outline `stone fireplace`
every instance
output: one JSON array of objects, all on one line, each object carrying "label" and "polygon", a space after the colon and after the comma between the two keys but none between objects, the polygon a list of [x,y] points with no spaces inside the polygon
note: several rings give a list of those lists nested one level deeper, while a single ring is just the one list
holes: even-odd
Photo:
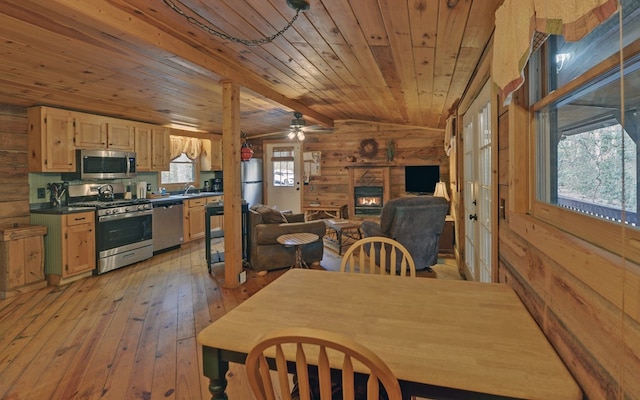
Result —
[{"label": "stone fireplace", "polygon": [[379,216],[385,202],[389,200],[390,196],[390,178],[389,167],[375,166],[349,167],[350,181],[350,193],[351,203],[349,208],[350,216],[359,218],[375,216]]}]

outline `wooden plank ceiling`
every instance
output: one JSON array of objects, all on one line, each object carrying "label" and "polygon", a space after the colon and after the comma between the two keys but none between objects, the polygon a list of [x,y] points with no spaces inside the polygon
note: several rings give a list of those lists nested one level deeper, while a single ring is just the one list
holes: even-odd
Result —
[{"label": "wooden plank ceiling", "polygon": [[220,80],[231,79],[241,84],[241,129],[250,136],[286,130],[295,110],[302,112],[308,123],[331,127],[334,120],[352,119],[441,128],[449,110],[462,95],[493,30],[495,10],[503,0],[310,0],[310,10],[301,14],[291,29],[271,43],[253,47],[222,40],[196,27],[166,4],[173,2],[178,8],[195,10],[212,25],[234,36],[252,39],[270,35],[282,28],[295,13],[283,0],[46,0],[3,0],[0,6],[0,103],[25,106],[48,105],[160,124],[177,124],[211,132],[221,132],[222,111]]}]

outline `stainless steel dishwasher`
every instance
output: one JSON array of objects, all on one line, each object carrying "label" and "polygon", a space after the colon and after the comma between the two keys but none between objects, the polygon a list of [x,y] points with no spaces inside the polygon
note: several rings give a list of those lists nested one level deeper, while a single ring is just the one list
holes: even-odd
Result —
[{"label": "stainless steel dishwasher", "polygon": [[183,201],[172,199],[152,200],[153,208],[152,230],[153,246],[153,252],[155,253],[175,247],[179,246],[183,241],[184,237],[183,232]]}]

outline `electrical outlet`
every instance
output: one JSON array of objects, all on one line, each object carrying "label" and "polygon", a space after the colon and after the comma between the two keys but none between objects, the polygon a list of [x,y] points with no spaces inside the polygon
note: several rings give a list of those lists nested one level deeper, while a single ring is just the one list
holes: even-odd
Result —
[{"label": "electrical outlet", "polygon": [[242,271],[239,275],[239,281],[241,284],[245,283],[247,279],[247,275],[246,271]]},{"label": "electrical outlet", "polygon": [[45,188],[37,188],[37,197],[38,199],[42,199],[46,197],[45,190]]}]

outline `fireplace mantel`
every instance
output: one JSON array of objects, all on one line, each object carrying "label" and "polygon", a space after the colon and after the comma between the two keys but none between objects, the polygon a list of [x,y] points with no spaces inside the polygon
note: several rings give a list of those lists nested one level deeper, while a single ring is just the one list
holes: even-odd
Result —
[{"label": "fireplace mantel", "polygon": [[[382,166],[378,164],[376,165],[361,165],[348,167],[350,184],[349,187],[349,218],[362,218],[365,216],[359,215],[355,215],[354,188],[360,186],[381,186],[383,189],[383,204],[390,200],[390,165]],[[372,216],[367,216],[365,217],[369,218]]]},{"label": "fireplace mantel", "polygon": [[348,165],[347,164],[345,168],[349,169],[360,168],[387,168],[401,166],[395,163],[358,163],[356,164]]}]

